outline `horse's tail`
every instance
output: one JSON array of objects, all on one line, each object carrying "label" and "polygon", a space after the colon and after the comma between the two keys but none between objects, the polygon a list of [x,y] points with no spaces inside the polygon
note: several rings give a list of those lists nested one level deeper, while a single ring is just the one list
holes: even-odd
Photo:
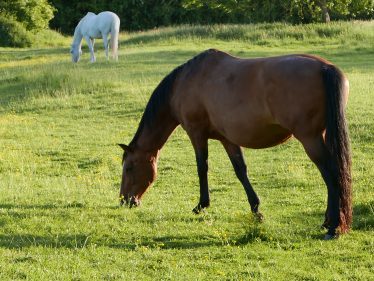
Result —
[{"label": "horse's tail", "polygon": [[352,222],[352,197],[351,158],[348,131],[347,125],[345,119],[345,105],[348,94],[348,82],[341,71],[334,66],[329,64],[325,64],[322,70],[324,83],[326,91],[326,133],[325,140],[326,146],[330,154],[330,161],[329,165],[331,169],[336,176],[336,180],[333,188],[338,188],[339,199],[340,203],[340,217],[339,222],[340,230],[343,234],[348,231]]},{"label": "horse's tail", "polygon": [[110,40],[112,52],[112,55],[113,59],[118,60],[118,45],[119,35],[120,25],[120,21],[118,17],[117,17],[113,20],[111,28],[111,36]]}]

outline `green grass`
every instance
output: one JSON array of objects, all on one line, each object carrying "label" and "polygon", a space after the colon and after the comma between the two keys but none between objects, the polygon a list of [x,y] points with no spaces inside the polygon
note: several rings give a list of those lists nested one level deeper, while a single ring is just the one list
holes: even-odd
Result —
[{"label": "green grass", "polygon": [[[0,280],[299,280],[374,280],[374,194],[373,190],[374,162],[374,44],[373,22],[343,23],[294,26],[275,24],[232,26],[183,26],[121,35],[119,63],[106,62],[98,40],[97,63],[90,65],[86,44],[82,61],[76,65],[71,64],[69,54],[70,38],[55,37],[59,43],[50,43],[45,39],[32,49],[0,49]],[[283,145],[263,150],[245,150],[250,178],[262,201],[261,209],[266,219],[263,223],[256,222],[250,214],[244,191],[236,177],[222,146],[211,140],[209,149],[211,206],[204,214],[196,216],[191,211],[198,201],[198,181],[193,149],[184,131],[179,127],[172,135],[161,152],[158,179],[144,197],[142,206],[136,209],[118,208],[118,197],[121,172],[121,151],[115,143],[129,142],[134,134],[148,98],[161,79],[175,67],[203,50],[213,47],[244,57],[254,57],[293,53],[310,53],[323,56],[338,65],[349,76],[351,92],[347,113],[352,144],[354,189],[354,221],[352,231],[338,240],[322,241],[324,231],[320,229],[326,204],[326,189],[318,172],[297,141],[292,140]]]}]

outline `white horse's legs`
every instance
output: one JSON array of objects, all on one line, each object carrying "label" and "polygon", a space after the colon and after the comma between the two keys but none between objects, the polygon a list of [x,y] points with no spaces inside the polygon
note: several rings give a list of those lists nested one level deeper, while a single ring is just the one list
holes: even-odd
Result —
[{"label": "white horse's legs", "polygon": [[86,36],[85,39],[88,45],[90,53],[91,58],[90,59],[91,63],[95,62],[96,60],[94,53],[94,39],[92,39],[88,36]]},{"label": "white horse's legs", "polygon": [[109,59],[109,53],[108,55],[109,49],[109,44],[107,35],[104,35],[103,33],[103,41],[105,52],[105,54],[108,61]]}]

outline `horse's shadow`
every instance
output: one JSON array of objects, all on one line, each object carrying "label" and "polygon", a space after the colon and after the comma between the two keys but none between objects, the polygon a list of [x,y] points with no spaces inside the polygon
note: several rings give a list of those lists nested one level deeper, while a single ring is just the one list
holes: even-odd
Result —
[{"label": "horse's shadow", "polygon": [[[208,247],[215,247],[227,245],[234,245],[236,246],[252,244],[260,241],[265,242],[270,242],[274,233],[268,231],[262,223],[252,220],[250,221],[246,220],[241,222],[242,226],[240,235],[237,230],[234,234],[229,234],[224,240],[216,235],[203,233],[190,235],[183,235],[145,236],[141,237],[140,242],[124,241],[115,238],[109,241],[99,236],[92,235],[87,233],[64,234],[51,234],[37,235],[29,233],[25,233],[0,234],[0,248],[13,249],[17,249],[38,246],[56,248],[78,249],[87,247],[92,244],[99,245],[104,247],[131,250],[141,247],[159,249],[194,249]],[[358,204],[354,205],[354,220],[352,230],[366,231],[374,229],[374,201],[371,202]],[[44,205],[30,205],[22,206],[23,209],[39,209],[43,210],[56,208],[56,204],[48,204]],[[318,240],[322,239],[323,234],[312,234],[311,236],[306,232],[311,230],[305,230],[305,233],[297,233],[304,237],[308,236],[313,239]],[[86,208],[81,204],[69,204],[62,206],[68,208]],[[0,209],[10,209],[16,207],[11,204],[1,204]],[[313,212],[305,215],[310,216],[319,216],[324,217],[322,213]],[[5,219],[0,219],[0,227],[4,227],[6,223]],[[201,218],[197,217],[191,220],[201,220]]]},{"label": "horse's shadow", "polygon": [[[250,227],[243,237],[238,237],[234,235],[228,235],[225,239],[215,234],[202,232],[198,234],[194,233],[190,235],[185,234],[177,235],[170,235],[170,234],[155,236],[145,236],[131,238],[125,241],[120,238],[113,237],[111,240],[96,234],[80,232],[68,234],[64,233],[45,233],[41,234],[27,233],[0,233],[0,248],[12,249],[16,249],[32,247],[39,247],[77,249],[88,247],[92,244],[98,245],[104,247],[129,250],[133,250],[143,247],[151,249],[192,249],[208,247],[215,247],[225,245],[231,245],[248,244],[259,239],[266,240],[257,223],[249,223]],[[10,218],[0,218],[0,227],[4,228],[10,220],[22,220],[28,217],[23,211],[32,210],[40,211],[58,209],[76,209],[79,211],[87,207],[84,204],[77,202],[67,204],[41,204],[19,205],[8,203],[0,204],[0,209],[7,209]],[[196,223],[196,221],[205,221],[202,216],[185,217],[185,223]],[[113,206],[106,206],[102,208],[113,209]]]},{"label": "horse's shadow", "polygon": [[[369,202],[354,204],[353,209],[353,222],[351,228],[354,231],[370,231],[374,230],[374,201]],[[318,216],[322,218],[324,218],[324,212],[317,211],[313,212],[304,213],[305,216],[315,217]],[[312,235],[312,238],[319,239],[321,238],[320,235]]]},{"label": "horse's shadow", "polygon": [[353,210],[353,222],[352,229],[355,230],[374,230],[374,201],[369,201],[371,202],[362,203],[354,205]]}]

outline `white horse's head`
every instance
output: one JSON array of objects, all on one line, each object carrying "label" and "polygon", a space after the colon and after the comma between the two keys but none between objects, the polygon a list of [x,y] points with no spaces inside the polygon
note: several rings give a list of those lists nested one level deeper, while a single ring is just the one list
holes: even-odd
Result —
[{"label": "white horse's head", "polygon": [[72,56],[72,60],[75,64],[76,63],[79,61],[80,57],[82,54],[81,45],[75,44],[74,43],[71,47],[71,51],[70,52]]}]

